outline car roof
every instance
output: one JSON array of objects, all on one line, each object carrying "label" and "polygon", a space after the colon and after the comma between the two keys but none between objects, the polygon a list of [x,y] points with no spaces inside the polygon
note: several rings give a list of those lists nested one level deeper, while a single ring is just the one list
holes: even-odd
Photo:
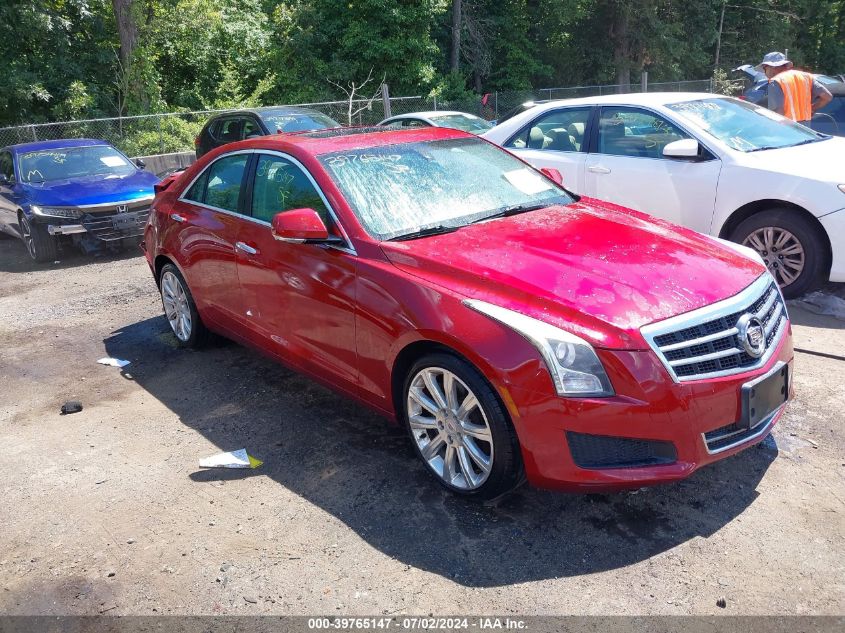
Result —
[{"label": "car roof", "polygon": [[235,109],[217,113],[211,118],[216,118],[224,116],[228,116],[246,113],[251,113],[260,115],[269,113],[284,114],[324,114],[316,110],[308,108],[296,106],[263,106],[265,107]]},{"label": "car roof", "polygon": [[428,118],[436,118],[442,116],[460,115],[481,118],[477,115],[460,111],[455,111],[437,110],[435,111],[424,111],[402,114],[396,115],[389,117],[389,120],[405,118],[413,118],[417,117]]},{"label": "car roof", "polygon": [[112,146],[106,140],[86,139],[56,139],[58,140],[40,141],[12,145],[4,148],[13,152],[18,153],[42,150],[56,149],[60,149],[72,147],[80,147],[104,145]]},{"label": "car roof", "polygon": [[646,93],[637,93],[617,94],[558,100],[551,100],[537,105],[543,108],[551,108],[561,105],[626,105],[659,106],[687,101],[718,97],[723,97],[723,95],[703,92],[650,92]]},{"label": "car roof", "polygon": [[259,149],[276,149],[282,152],[293,146],[315,156],[339,151],[355,150],[396,144],[465,138],[478,139],[475,135],[452,128],[428,127],[403,129],[399,130],[388,127],[369,127],[361,128],[349,127],[294,133],[280,133],[247,140],[225,146],[231,151],[236,144],[238,149],[254,148]]}]

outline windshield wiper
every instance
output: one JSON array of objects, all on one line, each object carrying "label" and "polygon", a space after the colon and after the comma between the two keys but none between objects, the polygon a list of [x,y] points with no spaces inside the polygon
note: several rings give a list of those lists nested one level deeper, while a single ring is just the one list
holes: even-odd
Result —
[{"label": "windshield wiper", "polygon": [[461,227],[455,226],[436,225],[424,228],[418,230],[403,234],[391,238],[387,241],[401,241],[415,239],[428,236],[449,233],[456,231]]},{"label": "windshield wiper", "polygon": [[764,146],[748,150],[749,153],[753,152],[776,149],[789,148],[795,147],[808,144],[822,141],[826,139],[831,137],[826,135],[818,138],[807,139],[791,145],[777,146]]},{"label": "windshield wiper", "polygon": [[532,211],[551,206],[551,203],[545,202],[543,203],[525,203],[506,207],[486,216],[472,221],[471,224],[483,222],[492,219],[514,216],[523,213]]}]

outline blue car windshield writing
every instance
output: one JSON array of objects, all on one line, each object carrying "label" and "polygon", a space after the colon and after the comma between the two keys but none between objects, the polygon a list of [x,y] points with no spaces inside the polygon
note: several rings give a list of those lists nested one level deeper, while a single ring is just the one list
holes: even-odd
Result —
[{"label": "blue car windshield writing", "polygon": [[35,183],[70,179],[97,175],[116,176],[124,176],[133,173],[136,168],[122,155],[112,147],[105,145],[40,150],[24,153],[19,156],[19,172],[21,181]]}]

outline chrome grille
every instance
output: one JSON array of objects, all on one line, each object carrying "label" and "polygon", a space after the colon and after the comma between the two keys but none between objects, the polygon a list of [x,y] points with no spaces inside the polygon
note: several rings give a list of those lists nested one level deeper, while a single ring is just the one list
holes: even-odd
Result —
[{"label": "chrome grille", "polygon": [[[641,331],[669,372],[676,381],[688,381],[740,373],[763,365],[774,350],[784,330],[788,317],[781,295],[770,274],[765,274],[745,290],[734,297],[678,317],[644,327]],[[745,313],[755,316],[763,323],[766,345],[762,357],[756,358],[747,353],[739,340],[737,322]]]},{"label": "chrome grille", "polygon": [[[81,218],[80,222],[93,237],[103,241],[114,241],[143,235],[144,229],[150,212],[151,204],[150,199],[137,202],[104,205],[86,209],[87,213]],[[118,211],[118,207],[126,207],[126,212]],[[133,220],[121,223],[121,217]]]}]

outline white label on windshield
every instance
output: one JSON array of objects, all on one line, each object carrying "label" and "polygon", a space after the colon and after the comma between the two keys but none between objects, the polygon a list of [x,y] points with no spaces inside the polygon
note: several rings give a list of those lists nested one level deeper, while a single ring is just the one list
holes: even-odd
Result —
[{"label": "white label on windshield", "polygon": [[552,186],[548,183],[537,173],[527,168],[523,168],[503,173],[505,177],[515,188],[528,195],[531,195],[552,189]]},{"label": "white label on windshield", "polygon": [[120,167],[125,164],[123,159],[117,156],[104,156],[100,158],[101,162],[110,167]]}]

